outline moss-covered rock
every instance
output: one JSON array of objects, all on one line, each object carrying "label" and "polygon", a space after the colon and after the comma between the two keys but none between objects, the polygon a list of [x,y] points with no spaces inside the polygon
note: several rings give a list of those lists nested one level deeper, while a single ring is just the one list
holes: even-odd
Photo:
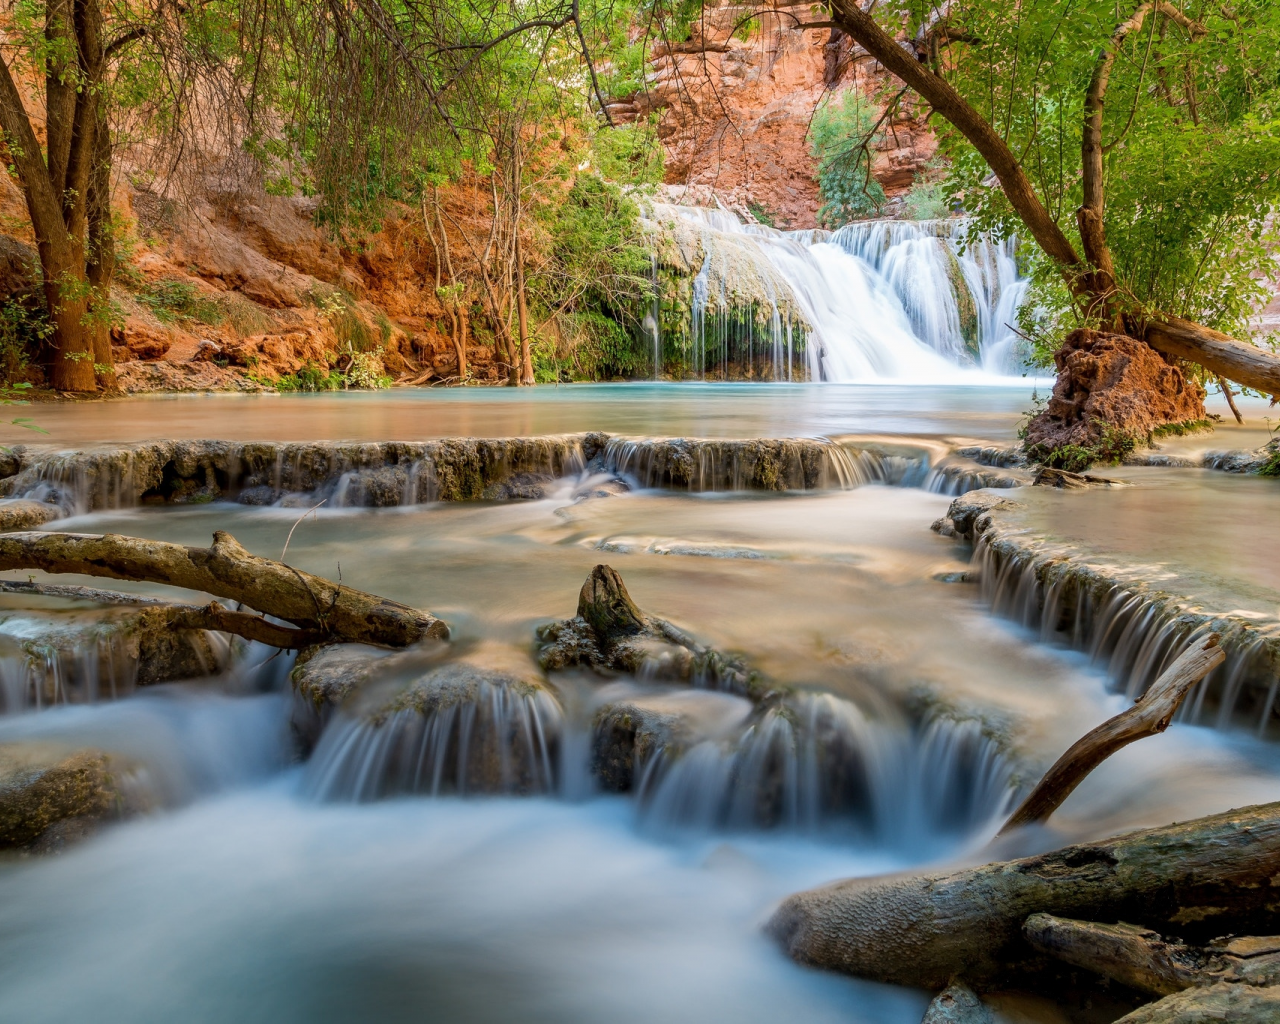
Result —
[{"label": "moss-covered rock", "polygon": [[87,833],[104,820],[133,809],[133,800],[120,775],[123,767],[102,751],[89,750],[71,751],[55,746],[36,743],[0,744],[0,849],[50,849]]}]

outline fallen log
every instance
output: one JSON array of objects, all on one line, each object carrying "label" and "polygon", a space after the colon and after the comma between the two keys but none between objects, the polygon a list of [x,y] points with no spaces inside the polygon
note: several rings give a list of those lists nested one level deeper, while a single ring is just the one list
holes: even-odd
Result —
[{"label": "fallen log", "polygon": [[1066,799],[1089,773],[1111,755],[1136,740],[1164,732],[1191,688],[1226,659],[1219,645],[1219,634],[1212,633],[1182,654],[1131,707],[1100,725],[1070,747],[1049,770],[1001,828],[1001,835],[1023,825],[1046,820]]},{"label": "fallen log", "polygon": [[1022,933],[1034,949],[1070,964],[1091,971],[1140,991],[1162,996],[1171,994],[1196,985],[1211,984],[1220,979],[1208,975],[1223,968],[1202,950],[1174,942],[1165,942],[1156,931],[1129,924],[1105,924],[1061,918],[1039,912],[1027,918]]},{"label": "fallen log", "polygon": [[790,896],[767,925],[794,960],[884,982],[939,989],[958,975],[977,985],[1035,960],[1038,955],[1022,935],[1023,922],[1033,913],[1100,921],[1127,920],[1159,931],[1206,937],[1225,934],[1267,934],[1280,925],[1280,888],[1271,883],[1280,871],[1280,806],[1277,802],[1062,849],[1045,855],[944,873],[846,880]]},{"label": "fallen log", "polygon": [[227,532],[217,531],[209,549],[114,535],[88,535],[52,532],[25,532],[0,535],[0,571],[36,569],[55,574],[68,573],[163,584],[226,598],[292,624],[296,629],[271,623],[261,616],[227,609],[214,602],[202,607],[174,606],[175,627],[221,630],[279,647],[295,649],[324,640],[363,643],[402,648],[428,638],[447,639],[448,626],[430,613],[338,584],[286,564],[252,555]]},{"label": "fallen log", "polygon": [[1146,323],[1138,335],[1157,351],[1199,364],[1219,376],[1272,395],[1280,394],[1280,358],[1275,353],[1235,339],[1223,333],[1177,317],[1169,316]]},{"label": "fallen log", "polygon": [[1220,983],[1210,987],[1187,990],[1143,1006],[1121,1018],[1114,1024],[1210,1024],[1217,1021],[1226,1024],[1276,1024],[1280,1019],[1280,987],[1261,988],[1249,985]]},{"label": "fallen log", "polygon": [[1243,937],[1199,948],[1165,938],[1150,929],[1124,923],[1111,924],[1065,919],[1042,913],[1029,916],[1022,931],[1033,949],[1143,992],[1164,996],[1193,987],[1205,987],[1224,982],[1269,986],[1280,983],[1280,936]]}]

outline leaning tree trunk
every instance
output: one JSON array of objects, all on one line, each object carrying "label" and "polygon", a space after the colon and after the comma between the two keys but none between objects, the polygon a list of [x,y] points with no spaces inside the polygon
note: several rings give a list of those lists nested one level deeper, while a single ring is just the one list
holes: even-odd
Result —
[{"label": "leaning tree trunk", "polygon": [[[936,112],[948,120],[977,150],[995,174],[1011,206],[1037,244],[1060,268],[1067,285],[1085,308],[1105,307],[1107,282],[1099,279],[1096,266],[1081,258],[1038,196],[1018,159],[1003,137],[953,86],[881,28],[870,11],[864,9],[858,0],[830,0],[831,20],[897,78],[924,98]],[[1197,363],[1215,374],[1272,394],[1280,394],[1280,357],[1192,322],[1162,315],[1143,325],[1126,325],[1127,330],[1159,352]],[[1174,17],[1178,10],[1168,3],[1149,4],[1167,17]],[[1091,228],[1101,203],[1085,211],[1085,228]]]}]

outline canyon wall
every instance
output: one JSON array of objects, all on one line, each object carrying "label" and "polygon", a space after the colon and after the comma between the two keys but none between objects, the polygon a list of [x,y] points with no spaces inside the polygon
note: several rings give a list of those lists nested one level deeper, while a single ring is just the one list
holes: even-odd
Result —
[{"label": "canyon wall", "polygon": [[[806,5],[782,8],[743,27],[752,8],[728,5],[707,8],[685,42],[655,42],[643,90],[612,100],[607,109],[614,120],[625,123],[657,113],[659,136],[666,152],[665,179],[668,186],[689,186],[688,200],[699,203],[718,201],[744,216],[792,229],[814,227],[821,202],[807,135],[814,112],[824,97],[854,86],[867,98],[882,97],[895,86],[883,68],[838,29],[800,27],[821,17]],[[876,145],[872,170],[892,201],[904,194],[937,149],[937,141],[915,105],[904,102],[899,115],[886,123],[883,140]]]}]

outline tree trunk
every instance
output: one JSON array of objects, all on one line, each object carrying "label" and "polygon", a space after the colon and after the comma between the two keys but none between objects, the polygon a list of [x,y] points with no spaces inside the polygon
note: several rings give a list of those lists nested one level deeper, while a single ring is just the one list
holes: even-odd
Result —
[{"label": "tree trunk", "polygon": [[531,385],[535,382],[531,358],[530,341],[528,334],[528,322],[524,272],[523,253],[519,237],[517,224],[517,231],[514,243],[515,247],[515,263],[521,374],[520,384]]},{"label": "tree trunk", "polygon": [[[217,531],[212,546],[207,549],[115,535],[87,535],[64,533],[15,533],[0,535],[0,571],[36,569],[51,573],[71,573],[118,579],[154,582],[228,598],[298,626],[310,643],[317,638],[402,648],[426,639],[446,639],[449,627],[429,613],[353,589],[275,561],[251,555],[227,532]],[[224,629],[244,635],[243,614],[211,606],[194,611],[188,623],[194,627]],[[273,642],[265,624],[256,639]]]},{"label": "tree trunk", "polygon": [[1254,807],[1062,849],[1045,855],[946,873],[843,881],[788,897],[768,926],[795,960],[879,981],[939,989],[957,974],[974,983],[1011,971],[1034,954],[1021,932],[1024,921],[1034,913],[1101,921],[1125,920],[1163,932],[1208,938],[1223,934],[1265,934],[1275,926],[1279,910],[1272,881],[1280,864],[1280,803]]},{"label": "tree trunk", "polygon": [[1120,749],[1139,739],[1164,732],[1191,688],[1225,660],[1225,654],[1219,644],[1220,634],[1211,633],[1182,654],[1131,707],[1103,723],[1076,742],[1055,763],[1005,823],[1000,834],[1031,823],[1047,820],[1093,769]]},{"label": "tree trunk", "polygon": [[1129,324],[1130,331],[1161,353],[1197,363],[1214,373],[1243,385],[1271,395],[1280,395],[1280,357],[1251,344],[1238,341],[1225,334],[1177,317],[1167,317],[1145,324]]}]

